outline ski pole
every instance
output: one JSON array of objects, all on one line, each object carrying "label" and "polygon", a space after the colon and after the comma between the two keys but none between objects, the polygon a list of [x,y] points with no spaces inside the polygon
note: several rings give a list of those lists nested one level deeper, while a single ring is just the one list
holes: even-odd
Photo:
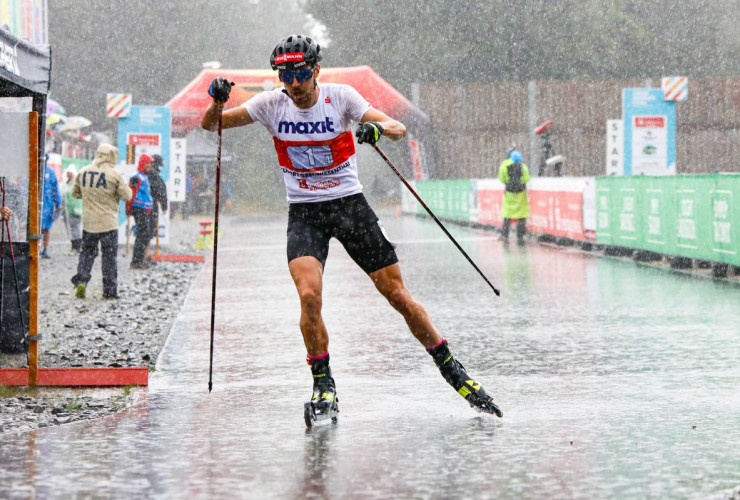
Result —
[{"label": "ski pole", "polygon": [[[3,308],[4,300],[3,302],[4,292],[4,269],[5,257],[4,253],[5,243],[5,232],[6,226],[5,221],[0,221],[0,323],[2,323],[4,313]],[[0,177],[0,192],[2,197],[0,207],[5,207],[5,177]],[[7,226],[9,231],[9,223]]]},{"label": "ski pole", "polygon": [[[2,222],[4,233],[7,233],[8,243],[15,287],[18,311],[24,335],[26,331],[26,324],[23,315],[20,290],[16,264],[15,260],[9,221],[6,220]],[[5,206],[5,180],[3,177],[0,185],[0,189],[2,196],[2,206]],[[2,246],[4,247],[4,236],[2,239]],[[0,294],[0,302],[2,302],[2,297]],[[4,248],[3,249],[3,255],[4,253]]]},{"label": "ski pole", "polygon": [[212,390],[213,363],[214,341],[215,313],[216,298],[217,260],[219,222],[220,183],[221,167],[222,133],[223,124],[222,119],[223,117],[222,110],[219,110],[218,133],[217,161],[216,180],[214,231],[213,265],[212,278],[212,291],[211,312],[210,335],[210,356],[209,379],[208,386],[209,394]]},{"label": "ski pole", "polygon": [[435,215],[397,168],[385,154],[381,150],[376,144],[372,144],[374,148],[385,161],[406,187],[429,214],[462,254],[492,289],[497,296],[500,296],[500,292],[488,279],[453,237],[442,223]]}]

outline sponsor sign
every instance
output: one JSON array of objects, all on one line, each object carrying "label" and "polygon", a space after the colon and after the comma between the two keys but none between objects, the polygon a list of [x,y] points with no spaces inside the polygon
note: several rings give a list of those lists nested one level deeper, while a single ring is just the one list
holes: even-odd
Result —
[{"label": "sponsor sign", "polygon": [[305,57],[304,53],[286,53],[279,55],[275,56],[275,64],[282,64],[290,62],[299,62],[304,61]]},{"label": "sponsor sign", "polygon": [[142,155],[147,155],[151,156],[156,154],[161,156],[162,148],[162,138],[160,134],[150,134],[128,133],[126,140],[126,163],[138,166],[138,162]]},{"label": "sponsor sign", "polygon": [[586,190],[593,187],[593,178],[535,178],[528,185],[528,195],[530,207],[530,217],[527,222],[528,229],[535,232],[582,241],[595,241],[595,227],[586,230],[584,215],[584,202]]},{"label": "sponsor sign", "polygon": [[20,76],[20,72],[18,62],[17,46],[12,46],[0,40],[0,67],[15,75]]},{"label": "sponsor sign", "polygon": [[675,102],[665,101],[661,90],[648,88],[642,89],[623,89],[624,158],[624,175],[671,175],[676,173],[675,156],[675,143],[676,125]]},{"label": "sponsor sign", "polygon": [[[127,183],[130,176],[135,174],[139,159],[144,153],[150,156],[157,154],[163,158],[163,165],[160,170],[161,177],[167,185],[170,179],[171,151],[171,112],[169,107],[141,106],[131,106],[129,116],[118,119],[118,140],[119,156],[122,160],[121,170]],[[160,230],[160,244],[167,244],[169,240],[169,211],[165,214],[160,214],[159,220]],[[119,214],[119,245],[126,242],[126,217],[122,202]]]},{"label": "sponsor sign", "polygon": [[733,225],[733,214],[740,212],[735,204],[735,196],[737,193],[729,189],[715,189],[710,192],[710,204],[711,202],[710,214],[712,226],[711,230],[712,238],[712,251],[730,256],[737,257],[738,253],[738,244],[737,231],[740,220],[735,220]]},{"label": "sponsor sign", "polygon": [[690,249],[694,250],[698,248],[697,221],[697,211],[698,203],[696,189],[676,189],[676,246],[680,248]]},{"label": "sponsor sign", "polygon": [[584,236],[587,241],[596,241],[597,218],[596,201],[596,183],[595,178],[591,177],[583,179],[585,183],[583,189],[583,224]]},{"label": "sponsor sign", "polygon": [[652,177],[648,176],[630,177],[600,177],[596,179],[599,223],[597,234],[597,242],[657,252],[663,254],[740,265],[740,245],[737,234],[740,223],[740,208],[735,201],[740,194],[740,175],[726,174]]},{"label": "sponsor sign", "polygon": [[546,191],[528,190],[531,214],[527,224],[528,228],[532,231],[557,236],[580,240],[584,239],[582,219],[582,193],[578,192],[556,191]]},{"label": "sponsor sign", "polygon": [[503,220],[501,213],[504,191],[504,184],[496,179],[486,179],[477,181],[477,193],[476,197],[477,203],[477,222],[485,225],[502,226]]},{"label": "sponsor sign", "polygon": [[[530,208],[530,216],[527,222],[528,229],[534,232],[584,241],[596,241],[596,197],[595,182],[593,178],[535,178],[530,181],[527,190]],[[501,212],[504,194],[504,185],[496,179],[483,179],[476,182],[476,205],[474,222],[485,225],[500,226],[504,223]]]},{"label": "sponsor sign", "polygon": [[[476,181],[467,180],[454,180],[426,181],[417,183],[419,195],[427,204],[430,208],[438,217],[453,220],[468,221],[472,221],[471,214],[475,207],[472,198],[475,194],[470,185]],[[418,213],[425,213],[424,207],[418,207]]]},{"label": "sponsor sign", "polygon": [[649,187],[644,190],[644,198],[645,202],[642,212],[642,216],[645,220],[645,242],[652,247],[652,251],[663,253],[668,240],[670,228],[666,221],[667,213],[670,209],[669,207],[670,201],[668,194],[663,187],[655,186],[657,187]]},{"label": "sponsor sign", "polygon": [[[19,86],[40,94],[47,94],[49,90],[49,79],[51,71],[51,61],[50,50],[48,46],[33,45],[38,42],[45,43],[45,41],[37,40],[37,35],[45,35],[44,30],[33,30],[34,32],[27,32],[17,24],[14,29],[11,21],[11,31],[0,28],[0,79],[11,81]],[[3,15],[8,13],[6,8],[7,0],[1,0],[0,5],[0,26],[4,24]],[[12,3],[8,5],[13,13]],[[16,12],[21,15],[20,7]],[[29,42],[30,38],[34,42]]]},{"label": "sponsor sign", "polygon": [[607,185],[606,186],[602,185],[600,186],[597,179],[596,198],[596,220],[597,224],[596,233],[598,242],[612,243],[611,218],[610,210],[611,204],[611,186]]}]

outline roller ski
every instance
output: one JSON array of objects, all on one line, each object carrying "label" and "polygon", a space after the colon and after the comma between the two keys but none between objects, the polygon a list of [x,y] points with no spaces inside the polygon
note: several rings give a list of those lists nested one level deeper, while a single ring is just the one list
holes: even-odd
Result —
[{"label": "roller ski", "polygon": [[311,367],[314,382],[311,401],[304,404],[304,419],[307,427],[310,428],[319,423],[331,420],[332,423],[336,423],[339,410],[334,379],[331,374],[331,370],[329,366],[329,354],[320,359],[308,360]]},{"label": "roller ski", "polygon": [[462,364],[455,359],[450,352],[446,340],[443,340],[438,346],[428,349],[445,380],[467,401],[474,410],[483,413],[493,414],[500,418],[504,415],[501,410],[487,394],[481,385],[470,377],[466,372]]}]

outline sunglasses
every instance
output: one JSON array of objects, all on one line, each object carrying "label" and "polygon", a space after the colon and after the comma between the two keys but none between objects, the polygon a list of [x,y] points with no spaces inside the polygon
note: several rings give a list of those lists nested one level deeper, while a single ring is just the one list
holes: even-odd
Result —
[{"label": "sunglasses", "polygon": [[292,70],[283,70],[279,71],[278,75],[281,82],[286,83],[292,83],[294,77],[300,84],[308,80],[313,76],[315,69],[310,69],[302,68],[304,69]]}]

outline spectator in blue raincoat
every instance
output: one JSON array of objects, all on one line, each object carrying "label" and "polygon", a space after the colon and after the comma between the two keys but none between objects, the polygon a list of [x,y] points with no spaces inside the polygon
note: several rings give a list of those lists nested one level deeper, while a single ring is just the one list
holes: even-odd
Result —
[{"label": "spectator in blue raincoat", "polygon": [[42,248],[41,257],[47,259],[51,258],[48,252],[48,248],[50,237],[50,231],[55,220],[59,217],[61,208],[61,195],[56,174],[53,169],[49,168],[48,163],[45,166],[43,189],[42,227]]}]

